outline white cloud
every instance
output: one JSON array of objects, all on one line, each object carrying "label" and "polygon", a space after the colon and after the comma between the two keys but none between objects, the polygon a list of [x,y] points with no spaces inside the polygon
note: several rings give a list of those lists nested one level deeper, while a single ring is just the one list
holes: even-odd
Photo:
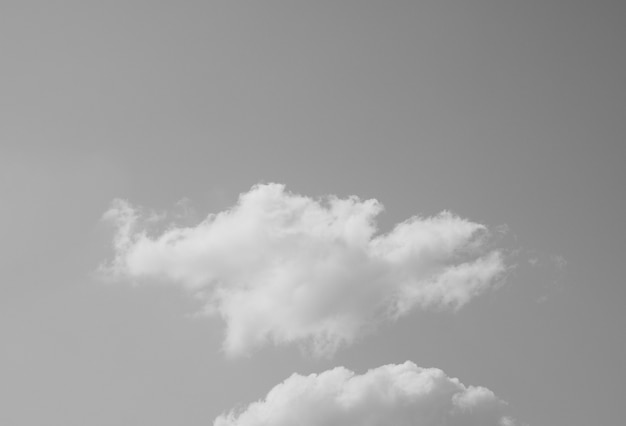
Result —
[{"label": "white cloud", "polygon": [[282,184],[267,184],[254,186],[249,192],[241,194],[237,204],[228,210],[210,215],[195,227],[172,226],[154,237],[146,232],[146,219],[126,201],[116,200],[104,217],[116,225],[114,259],[103,267],[106,273],[118,278],[137,280],[156,279],[179,284],[204,301],[204,313],[220,316],[226,322],[225,350],[228,354],[239,355],[268,342],[276,344],[305,343],[316,355],[331,356],[340,346],[349,344],[384,321],[396,319],[415,309],[457,310],[479,294],[495,286],[505,270],[502,253],[489,249],[489,234],[486,227],[446,212],[427,218],[413,217],[399,224],[387,234],[378,234],[374,219],[383,210],[379,201],[331,197],[319,200],[287,192]]},{"label": "white cloud", "polygon": [[497,398],[492,391],[483,387],[465,386],[458,379],[447,377],[443,371],[433,368],[421,368],[411,362],[398,365],[388,365],[377,368],[360,375],[342,367],[307,376],[295,374],[273,388],[264,399],[249,405],[240,411],[221,415],[214,422],[214,426],[341,426],[348,425],[371,426],[509,426],[520,425],[511,417],[505,415],[507,404]]}]

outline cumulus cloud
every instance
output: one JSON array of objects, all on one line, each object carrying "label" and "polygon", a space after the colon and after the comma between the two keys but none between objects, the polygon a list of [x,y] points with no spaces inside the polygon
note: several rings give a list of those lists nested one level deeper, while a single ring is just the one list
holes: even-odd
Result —
[{"label": "cumulus cloud", "polygon": [[309,348],[317,355],[330,356],[342,345],[347,345],[385,321],[394,320],[416,309],[457,310],[481,293],[496,287],[506,268],[501,251],[490,248],[489,232],[485,226],[444,211],[433,217],[413,217],[397,225],[389,233],[379,234],[374,220],[384,207],[375,199],[363,200],[356,197],[316,199],[288,192],[281,184],[256,185],[248,192],[241,194],[236,204],[229,209],[209,216],[195,226],[171,226],[153,236],[146,229],[153,215],[146,215],[126,201],[116,200],[104,218],[116,225],[113,259],[102,267],[110,277],[135,280],[159,280],[181,285],[203,301],[203,313],[220,316],[226,323],[224,350],[230,355],[242,355],[265,343],[283,344],[296,343]]},{"label": "cumulus cloud", "polygon": [[421,368],[411,362],[398,365],[386,365],[358,375],[342,366],[319,374],[305,376],[295,374],[270,390],[265,398],[249,405],[242,410],[221,415],[214,422],[214,426],[342,426],[346,425],[379,426],[521,426],[518,422],[506,414],[507,404],[496,397],[493,392],[484,387],[463,385],[458,379],[448,377],[443,371],[433,368]]}]

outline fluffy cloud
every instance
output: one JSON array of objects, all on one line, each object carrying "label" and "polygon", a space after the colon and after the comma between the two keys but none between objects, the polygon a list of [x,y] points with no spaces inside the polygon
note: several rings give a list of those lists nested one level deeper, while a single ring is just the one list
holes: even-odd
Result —
[{"label": "fluffy cloud", "polygon": [[484,226],[445,212],[429,218],[412,217],[384,234],[377,233],[375,221],[383,206],[376,200],[361,200],[357,197],[314,199],[288,192],[280,183],[254,186],[249,192],[241,194],[233,208],[209,216],[195,227],[171,226],[157,235],[149,235],[145,226],[152,220],[125,201],[116,200],[104,217],[115,224],[114,258],[102,268],[108,274],[118,278],[137,280],[159,280],[180,284],[203,301],[203,313],[220,316],[226,323],[224,350],[231,355],[244,354],[268,341],[277,344],[297,343],[306,345],[317,355],[328,356],[374,328],[383,321],[394,320],[415,309],[457,310],[479,294],[496,286],[505,269],[501,251],[489,249],[489,233]]},{"label": "fluffy cloud", "polygon": [[346,368],[340,367],[318,374],[303,376],[295,374],[271,390],[264,399],[251,404],[241,411],[219,416],[214,422],[214,426],[341,426],[345,425],[378,426],[515,426],[520,424],[505,414],[507,404],[497,398],[492,391],[483,387],[465,386],[458,379],[448,377],[442,370],[431,368],[421,368],[410,362],[399,365],[388,365],[373,369],[362,375],[357,375]]}]

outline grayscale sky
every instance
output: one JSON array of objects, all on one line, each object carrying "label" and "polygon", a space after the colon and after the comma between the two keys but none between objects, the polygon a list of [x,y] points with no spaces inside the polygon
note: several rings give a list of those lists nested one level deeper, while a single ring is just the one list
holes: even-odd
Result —
[{"label": "grayscale sky", "polygon": [[[617,1],[312,1],[308,2],[122,1],[3,1],[0,11],[0,424],[15,426],[211,425],[218,415],[256,400],[293,373],[308,374],[343,366],[360,374],[374,367],[411,361],[422,367],[436,367],[468,384],[485,386],[509,404],[510,414],[532,426],[622,425],[626,379],[626,283],[623,276],[626,257],[626,167],[625,6]],[[197,317],[198,301],[174,285],[101,281],[95,274],[99,264],[112,258],[113,227],[100,219],[117,197],[158,212],[184,212],[188,226],[232,206],[253,184],[270,182],[285,184],[288,191],[314,198],[325,196],[376,198],[386,207],[377,220],[382,233],[413,215],[432,216],[445,209],[504,234],[495,244],[506,250],[509,268],[503,286],[476,297],[458,311],[414,311],[327,357],[314,357],[291,345],[266,345],[249,356],[231,358],[223,352],[224,322],[218,318]]]}]

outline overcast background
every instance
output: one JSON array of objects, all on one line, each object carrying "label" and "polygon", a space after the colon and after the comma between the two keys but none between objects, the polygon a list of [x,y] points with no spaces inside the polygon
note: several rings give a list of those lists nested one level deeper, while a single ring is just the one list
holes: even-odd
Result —
[{"label": "overcast background", "polygon": [[[509,403],[513,414],[533,426],[617,425],[623,423],[626,370],[625,259],[626,71],[624,5],[617,1],[318,1],[312,2],[112,1],[2,1],[0,5],[0,420],[3,425],[208,425],[222,412],[257,399],[293,372],[311,373],[342,365],[359,372],[385,364],[410,360],[423,367],[438,367],[465,383],[486,386]],[[330,194],[378,199],[387,207],[379,222],[382,231],[414,214],[429,215],[447,209],[490,227],[507,226],[506,246],[518,253],[505,287],[481,296],[457,313],[412,314],[329,359],[304,358],[296,348],[265,348],[248,358],[230,360],[220,352],[224,325],[218,320],[189,318],[197,303],[175,288],[103,283],[92,277],[99,263],[111,256],[112,229],[99,220],[116,196],[156,210],[176,211],[184,198],[198,219],[228,207],[255,183],[276,181],[297,193],[315,197]]]}]

